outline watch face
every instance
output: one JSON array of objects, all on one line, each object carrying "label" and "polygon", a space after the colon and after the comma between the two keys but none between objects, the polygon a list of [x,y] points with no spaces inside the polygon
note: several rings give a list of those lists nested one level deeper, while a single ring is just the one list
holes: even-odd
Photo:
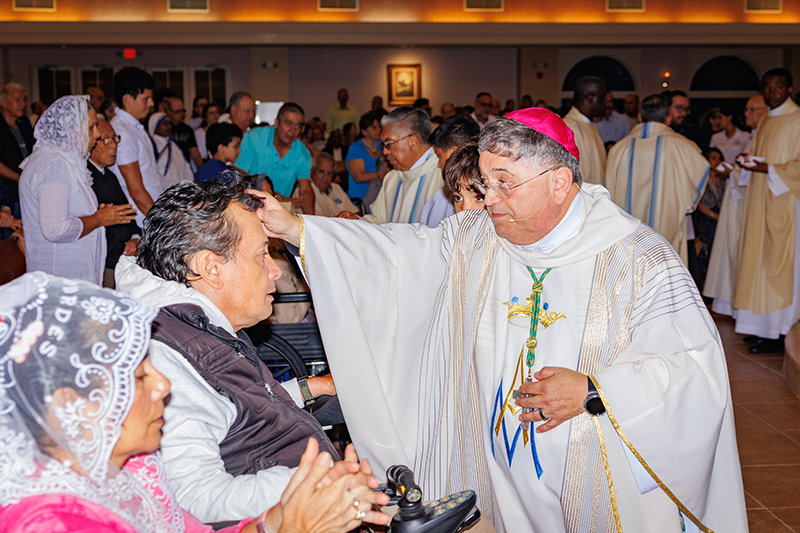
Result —
[{"label": "watch face", "polygon": [[605,408],[602,400],[598,397],[590,399],[586,401],[586,410],[592,415],[599,415],[605,412]]}]

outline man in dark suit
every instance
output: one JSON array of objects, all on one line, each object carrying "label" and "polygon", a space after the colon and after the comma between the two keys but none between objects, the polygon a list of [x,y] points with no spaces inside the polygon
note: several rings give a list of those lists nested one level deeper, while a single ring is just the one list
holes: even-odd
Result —
[{"label": "man in dark suit", "polygon": [[[88,165],[93,180],[92,187],[100,204],[125,205],[129,203],[120,185],[118,176],[109,169],[116,163],[116,155],[119,139],[110,123],[106,121],[100,121],[97,127],[100,137],[91,152]],[[107,252],[103,283],[104,287],[115,288],[114,270],[121,255],[135,255],[135,250],[141,231],[134,221],[124,224],[106,226]]]},{"label": "man in dark suit", "polygon": [[[24,116],[27,103],[27,99],[24,88],[19,83],[8,83],[0,92],[0,113],[2,117],[0,121],[0,209],[10,213],[18,220],[21,216],[19,202],[18,184],[21,172],[19,165],[31,152],[34,142],[33,132],[29,120]],[[10,229],[0,229],[0,239],[10,236]]]}]

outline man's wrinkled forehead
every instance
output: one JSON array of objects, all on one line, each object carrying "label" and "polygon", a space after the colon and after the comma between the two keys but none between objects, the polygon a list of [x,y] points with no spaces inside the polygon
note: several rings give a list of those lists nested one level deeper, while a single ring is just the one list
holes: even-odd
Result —
[{"label": "man's wrinkled forehead", "polygon": [[[238,231],[240,238],[236,249],[240,249],[244,246],[259,246],[265,244],[268,240],[266,233],[266,229],[262,223],[257,210],[251,210],[251,206],[246,205],[236,200],[232,200],[225,209],[225,215],[229,223],[235,225]],[[261,201],[259,198],[258,203],[260,209]]]}]

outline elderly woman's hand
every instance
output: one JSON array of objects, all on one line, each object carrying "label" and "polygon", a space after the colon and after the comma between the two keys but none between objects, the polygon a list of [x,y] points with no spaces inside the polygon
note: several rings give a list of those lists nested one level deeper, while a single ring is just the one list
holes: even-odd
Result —
[{"label": "elderly woman's hand", "polygon": [[4,211],[0,211],[0,227],[16,229],[22,226],[22,221],[13,217],[11,213]]},{"label": "elderly woman's hand", "polygon": [[122,224],[126,224],[134,220],[136,216],[136,212],[130,204],[115,205],[111,204],[100,204],[96,214],[99,220],[99,226],[106,226]]},{"label": "elderly woman's hand", "polygon": [[[345,473],[327,484],[323,481],[331,471],[331,457],[327,452],[319,453],[317,441],[310,439],[297,471],[284,492],[281,503],[268,511],[265,522],[267,531],[278,533],[344,533],[356,528],[363,522],[385,525],[389,523],[389,517],[381,512],[372,510],[373,504],[386,505],[389,499],[387,495],[375,492],[364,482],[372,475],[349,473]],[[358,467],[358,462],[346,461],[352,466]]]}]

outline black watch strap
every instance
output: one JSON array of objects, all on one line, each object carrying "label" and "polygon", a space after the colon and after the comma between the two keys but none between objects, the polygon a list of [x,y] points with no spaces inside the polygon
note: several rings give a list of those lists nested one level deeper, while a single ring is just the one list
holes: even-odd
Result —
[{"label": "black watch strap", "polygon": [[584,407],[587,413],[592,416],[598,416],[606,412],[606,408],[590,376],[587,376],[589,392],[585,401],[584,402]]}]

